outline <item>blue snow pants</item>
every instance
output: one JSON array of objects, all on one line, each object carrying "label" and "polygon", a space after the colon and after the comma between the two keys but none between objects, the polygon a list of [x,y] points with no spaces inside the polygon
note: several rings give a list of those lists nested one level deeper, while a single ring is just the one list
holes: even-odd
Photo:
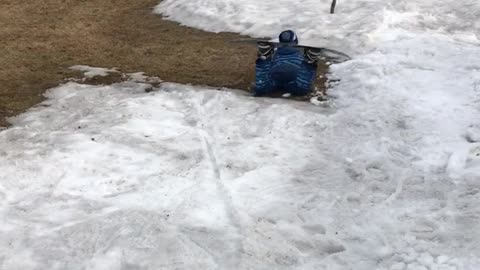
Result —
[{"label": "blue snow pants", "polygon": [[306,95],[310,93],[315,81],[317,68],[316,64],[307,63],[304,59],[303,55],[296,48],[279,48],[271,58],[264,59],[258,58],[256,62],[256,80],[253,92],[253,96],[260,96],[267,95],[274,91],[281,91],[284,93],[290,93],[293,95]]}]

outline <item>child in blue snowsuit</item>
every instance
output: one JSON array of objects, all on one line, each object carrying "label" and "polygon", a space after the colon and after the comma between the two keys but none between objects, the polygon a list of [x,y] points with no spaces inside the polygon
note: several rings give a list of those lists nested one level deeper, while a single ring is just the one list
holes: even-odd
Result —
[{"label": "child in blue snowsuit", "polygon": [[[259,43],[259,56],[256,61],[256,81],[253,90],[253,96],[260,96],[267,95],[274,91],[280,91],[294,95],[306,95],[311,92],[316,76],[317,65],[315,61],[307,61],[302,53],[298,48],[287,46],[276,48],[267,43],[263,44]],[[291,29],[281,33],[279,37],[280,44],[298,45],[298,39],[295,33]]]}]

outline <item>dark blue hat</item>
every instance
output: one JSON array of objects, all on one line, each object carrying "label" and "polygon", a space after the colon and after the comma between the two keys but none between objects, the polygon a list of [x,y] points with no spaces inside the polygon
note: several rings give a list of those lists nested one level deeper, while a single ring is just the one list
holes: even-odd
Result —
[{"label": "dark blue hat", "polygon": [[285,30],[287,31],[283,31],[279,36],[279,42],[284,43],[291,43],[298,44],[298,39],[296,34],[291,30]]}]

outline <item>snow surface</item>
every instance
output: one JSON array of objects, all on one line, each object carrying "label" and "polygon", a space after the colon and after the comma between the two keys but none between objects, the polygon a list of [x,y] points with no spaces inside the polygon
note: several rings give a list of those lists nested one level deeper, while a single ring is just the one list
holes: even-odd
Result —
[{"label": "snow surface", "polygon": [[155,12],[163,15],[167,18],[181,23],[185,25],[215,32],[230,31],[257,37],[277,37],[282,30],[289,29],[295,30],[299,37],[300,43],[307,45],[325,46],[351,53],[368,52],[379,48],[379,37],[400,41],[411,38],[402,36],[403,32],[414,34],[429,32],[444,34],[459,39],[477,43],[480,36],[480,2],[475,0],[408,0],[393,1],[375,0],[351,0],[337,1],[336,14],[329,15],[331,0],[241,0],[164,0],[155,8]]},{"label": "snow surface", "polygon": [[295,28],[303,40],[352,53],[354,60],[333,66],[331,78],[340,79],[329,92],[334,102],[326,107],[279,99],[254,98],[235,90],[219,90],[165,83],[154,90],[138,76],[127,82],[105,86],[91,86],[69,83],[47,91],[48,100],[24,114],[12,119],[13,127],[0,132],[0,269],[347,269],[362,270],[383,269],[404,270],[445,269],[480,270],[480,44],[478,40],[478,3],[471,1],[360,1],[338,2],[337,15],[317,15],[328,12],[328,3],[310,0],[292,2],[287,0],[241,1],[164,0],[156,10],[182,23],[213,31],[230,31],[272,37],[282,28]]},{"label": "snow surface", "polygon": [[[0,194],[2,198],[0,234],[2,269],[477,269],[479,249],[479,143],[468,143],[459,133],[441,146],[446,137],[435,128],[433,120],[416,116],[409,103],[401,104],[384,96],[378,97],[383,101],[362,103],[357,95],[346,95],[337,101],[338,108],[321,108],[305,103],[252,98],[240,92],[205,89],[166,83],[152,93],[144,93],[149,84],[127,82],[108,86],[92,86],[70,83],[48,91],[49,99],[27,113],[12,119],[14,126],[0,134]],[[457,178],[449,177],[449,166],[456,166]],[[459,110],[455,116],[467,118],[469,111]],[[373,90],[366,89],[363,93],[373,95]]]},{"label": "snow surface", "polygon": [[[292,29],[298,32],[300,43],[342,50],[351,54],[355,60],[332,66],[330,78],[342,80],[334,85],[330,93],[336,100],[336,111],[323,123],[336,128],[315,132],[323,139],[310,145],[314,147],[329,143],[327,147],[318,150],[325,154],[323,162],[316,161],[321,167],[317,177],[324,179],[329,175],[339,174],[323,185],[323,191],[338,189],[337,197],[344,207],[335,208],[328,217],[336,220],[326,227],[326,231],[343,229],[340,239],[346,250],[330,257],[333,261],[322,261],[317,265],[300,264],[302,269],[420,269],[450,269],[433,263],[443,261],[445,255],[455,260],[452,269],[479,269],[480,211],[478,206],[480,179],[480,121],[478,117],[480,106],[480,2],[468,0],[420,1],[338,1],[335,15],[328,14],[330,1],[310,0],[295,1],[285,0],[256,1],[252,0],[165,0],[154,10],[169,19],[210,31],[232,31],[253,36],[275,38],[281,30]],[[345,172],[354,183],[341,185]]]},{"label": "snow surface", "polygon": [[97,67],[93,67],[86,65],[76,65],[69,68],[73,70],[79,71],[83,73],[85,77],[89,78],[98,77],[96,76],[103,77],[107,76],[111,73],[118,73],[118,71],[116,68],[112,69],[103,68]]}]

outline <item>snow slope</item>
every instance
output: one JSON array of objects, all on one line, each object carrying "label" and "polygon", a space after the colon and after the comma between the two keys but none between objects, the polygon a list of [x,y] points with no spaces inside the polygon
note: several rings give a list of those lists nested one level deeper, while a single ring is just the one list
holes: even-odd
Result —
[{"label": "snow slope", "polygon": [[478,4],[473,1],[419,1],[399,2],[361,1],[339,2],[336,16],[316,16],[328,7],[328,3],[305,0],[294,6],[287,0],[263,1],[262,7],[252,0],[237,1],[165,0],[156,10],[182,23],[214,31],[230,30],[260,36],[273,36],[284,27],[296,28],[304,40],[317,45],[337,46],[353,55],[352,61],[332,66],[332,77],[341,79],[330,92],[335,102],[327,107],[276,99],[253,98],[234,90],[216,90],[166,83],[148,94],[149,84],[134,81],[106,86],[91,86],[69,83],[47,91],[48,100],[24,114],[12,119],[13,127],[0,132],[0,269],[396,269],[480,269],[480,119],[480,54],[478,38]]},{"label": "snow slope", "polygon": [[480,2],[473,0],[446,0],[438,1],[430,0],[394,1],[372,0],[353,0],[337,1],[336,14],[329,15],[331,0],[258,0],[208,0],[163,0],[154,10],[171,20],[179,22],[185,25],[215,32],[230,31],[257,37],[277,37],[280,31],[291,28],[297,32],[302,44],[332,47],[352,53],[359,52],[366,52],[379,47],[380,43],[374,39],[378,35],[397,38],[394,33],[389,32],[394,29],[403,30],[417,34],[421,32],[437,33],[460,36],[465,35],[464,39],[477,43],[480,33]]},{"label": "snow slope", "polygon": [[[337,101],[338,108],[324,108],[302,103],[252,98],[242,93],[204,89],[165,83],[153,92],[145,94],[146,84],[129,82],[108,86],[89,86],[70,83],[48,91],[49,100],[13,120],[15,126],[0,133],[1,225],[0,229],[2,269],[426,269],[477,269],[479,247],[478,227],[479,215],[479,159],[473,151],[469,156],[453,148],[435,159],[425,157],[426,148],[446,150],[426,143],[444,139],[432,129],[430,136],[419,132],[419,125],[433,124],[430,119],[415,118],[405,105],[389,99],[387,104],[358,102],[359,96],[343,97]],[[457,155],[457,178],[448,177],[449,156]],[[478,153],[478,143],[468,143],[460,137],[455,143]],[[466,117],[469,111],[459,111],[456,115]]]},{"label": "snow slope", "polygon": [[[335,15],[328,14],[330,1],[308,0],[299,1],[279,0],[272,1],[196,0],[166,0],[156,7],[156,12],[183,24],[211,31],[232,31],[259,37],[276,37],[281,30],[290,29],[297,31],[301,43],[343,50],[353,55],[355,60],[332,67],[332,77],[342,81],[329,93],[337,98],[337,109],[331,121],[342,128],[340,134],[322,139],[334,143],[328,147],[334,153],[328,160],[347,158],[351,167],[343,167],[340,171],[351,172],[352,181],[361,181],[364,185],[342,191],[355,191],[360,202],[372,202],[373,208],[383,205],[385,212],[374,209],[375,217],[368,217],[369,209],[355,206],[352,210],[370,223],[359,225],[358,216],[342,213],[343,209],[338,209],[338,216],[347,215],[349,225],[361,228],[348,242],[375,243],[363,253],[350,254],[348,249],[337,257],[353,259],[339,269],[444,269],[429,264],[424,255],[442,250],[445,255],[461,256],[460,262],[468,262],[467,256],[478,257],[479,209],[476,205],[480,196],[478,190],[480,181],[479,148],[480,122],[478,115],[480,104],[480,22],[480,1],[423,1],[338,1]],[[480,269],[477,261],[458,265],[458,269]],[[381,242],[386,247],[382,255],[375,259],[375,249],[382,247]],[[370,239],[371,234],[363,230],[371,226],[378,229],[369,228],[378,241]],[[380,190],[391,192],[389,197],[382,197]],[[455,216],[464,210],[468,218]],[[444,233],[456,239],[446,240]],[[431,234],[422,237],[417,232]],[[454,218],[450,224],[442,222]],[[406,251],[410,259],[402,257]],[[413,227],[405,230],[406,223]]]}]

